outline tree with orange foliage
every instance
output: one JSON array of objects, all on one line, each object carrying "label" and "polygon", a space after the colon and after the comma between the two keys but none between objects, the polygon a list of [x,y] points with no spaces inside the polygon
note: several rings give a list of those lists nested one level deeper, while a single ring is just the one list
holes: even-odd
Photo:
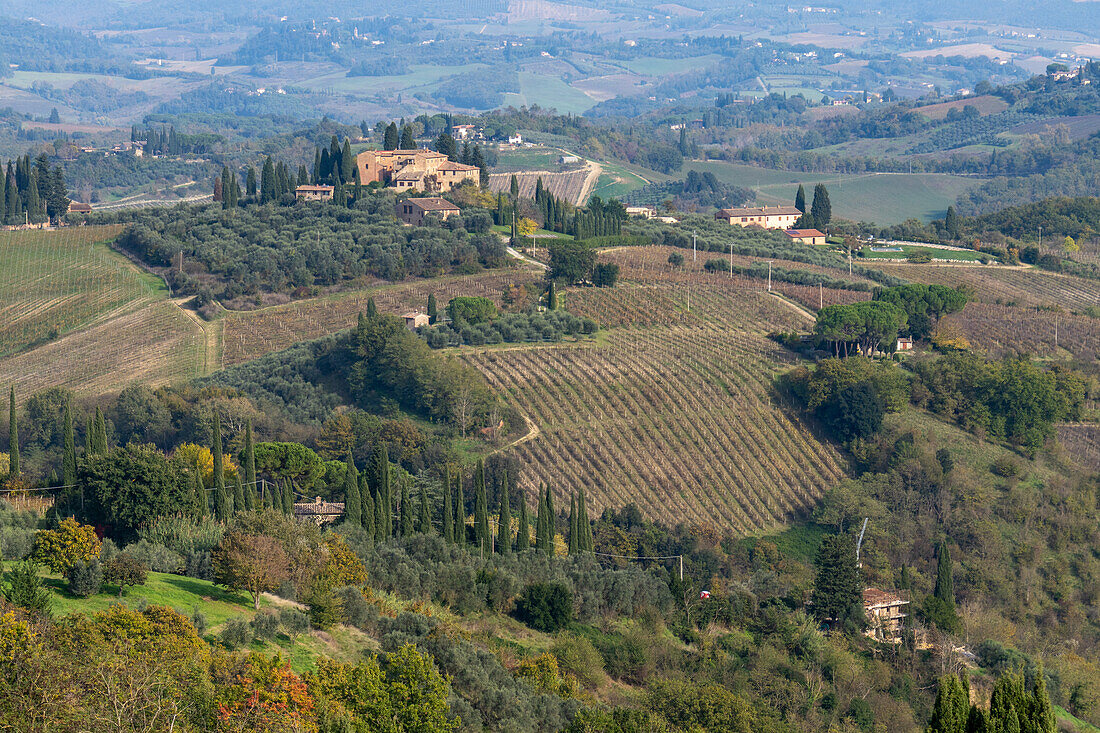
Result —
[{"label": "tree with orange foliage", "polygon": [[270,658],[255,652],[243,657],[220,659],[214,674],[217,696],[218,731],[226,733],[311,733],[318,730],[314,712],[316,703],[306,684],[279,655]]}]

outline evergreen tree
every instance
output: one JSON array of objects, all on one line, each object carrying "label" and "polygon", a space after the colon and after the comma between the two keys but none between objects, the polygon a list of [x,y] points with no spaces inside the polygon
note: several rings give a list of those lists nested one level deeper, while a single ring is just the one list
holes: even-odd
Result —
[{"label": "evergreen tree", "polygon": [[960,623],[956,610],[954,596],[952,570],[950,554],[946,540],[940,542],[937,548],[937,568],[936,581],[933,594],[925,599],[923,610],[926,616],[940,629],[949,633],[956,633],[959,629]]},{"label": "evergreen tree", "polygon": [[14,387],[11,387],[9,399],[9,475],[13,479],[20,475],[20,459],[17,415],[14,394]]},{"label": "evergreen tree", "polygon": [[443,491],[443,505],[442,528],[442,535],[445,542],[453,544],[455,542],[454,529],[454,523],[452,493],[452,483],[449,465],[444,478]]},{"label": "evergreen tree", "polygon": [[456,544],[464,546],[467,542],[467,538],[465,516],[465,504],[462,473],[459,469],[455,478],[456,501],[454,509],[455,515],[454,535]]},{"label": "evergreen tree", "polygon": [[265,160],[261,174],[260,189],[260,198],[262,204],[271,203],[277,199],[277,186],[273,161],[269,155]]},{"label": "evergreen tree", "polygon": [[196,463],[194,474],[193,487],[194,495],[194,499],[198,517],[206,516],[209,512],[207,492],[203,483],[201,467]]},{"label": "evergreen tree", "polygon": [[584,490],[582,486],[579,490],[577,499],[578,507],[578,519],[580,540],[580,544],[579,548],[581,552],[593,552],[594,548],[591,529],[591,525],[588,518],[586,506]]},{"label": "evergreen tree", "polygon": [[569,555],[577,555],[580,551],[578,546],[579,538],[579,518],[577,512],[577,504],[575,492],[571,492],[570,499],[569,530],[568,549]]},{"label": "evergreen tree", "polygon": [[518,179],[516,175],[512,174],[510,181],[510,186],[509,190],[511,199],[514,201],[518,199],[519,193],[519,188]]},{"label": "evergreen tree", "polygon": [[427,302],[427,314],[429,318],[429,323],[433,325],[438,321],[438,308],[436,298],[434,293],[430,293]]},{"label": "evergreen tree", "polygon": [[[393,533],[391,487],[389,462],[385,447],[381,442],[376,447],[372,462],[371,474],[372,492],[377,503],[376,514],[376,535],[380,542],[390,539]],[[370,309],[370,303],[368,303],[368,314]]]},{"label": "evergreen tree", "polygon": [[47,211],[47,216],[55,221],[68,212],[70,201],[64,177],[64,170],[59,164],[49,173],[48,188],[48,195],[45,200]]},{"label": "evergreen tree", "polygon": [[408,481],[403,475],[400,480],[401,487],[400,494],[400,537],[410,537],[415,532],[415,525],[414,514],[416,510],[411,502],[408,487]]},{"label": "evergreen tree", "polygon": [[796,194],[794,205],[802,214],[806,214],[806,193],[803,185],[799,184]]},{"label": "evergreen tree", "polygon": [[526,498],[521,492],[519,504],[518,523],[516,542],[516,549],[517,553],[527,550],[530,546],[529,529],[530,525],[529,520]]},{"label": "evergreen tree", "polygon": [[550,280],[548,288],[547,303],[547,308],[550,310],[556,310],[558,307],[558,298],[557,294],[556,283],[554,280]]},{"label": "evergreen tree", "polygon": [[258,495],[255,485],[245,486],[244,489],[245,500],[244,511],[252,512],[258,510]]},{"label": "evergreen tree", "polygon": [[948,234],[953,240],[958,240],[960,233],[960,227],[957,213],[954,206],[949,206],[946,213],[945,222],[945,227]]},{"label": "evergreen tree", "polygon": [[24,561],[15,565],[8,574],[8,583],[3,592],[6,601],[12,605],[23,609],[39,616],[49,617],[52,599],[51,594],[44,585],[38,573],[38,566],[30,561]]},{"label": "evergreen tree", "polygon": [[926,733],[966,733],[966,728],[970,713],[969,692],[956,674],[949,674],[940,678],[932,716]]},{"label": "evergreen tree", "polygon": [[850,623],[860,627],[864,624],[862,605],[862,583],[856,563],[854,543],[849,535],[830,535],[823,538],[815,561],[816,573],[812,594],[813,614],[818,620],[833,623],[843,628]]},{"label": "evergreen tree", "polygon": [[315,152],[315,159],[312,174],[310,181],[311,184],[316,185],[320,183],[321,177],[322,157],[320,147]]},{"label": "evergreen tree", "polygon": [[439,136],[436,142],[436,147],[437,151],[446,155],[453,162],[457,162],[458,152],[456,143],[450,134],[443,132]]},{"label": "evergreen tree", "polygon": [[89,415],[86,422],[85,443],[85,456],[87,457],[95,454],[94,447],[94,425],[93,418]]},{"label": "evergreen tree", "polygon": [[245,492],[240,471],[238,471],[236,477],[234,487],[232,509],[232,513],[239,513],[245,510],[246,506]]},{"label": "evergreen tree", "polygon": [[485,479],[484,464],[483,460],[479,460],[475,475],[475,497],[474,530],[478,545],[483,555],[492,553],[492,541],[489,523]]},{"label": "evergreen tree", "polygon": [[814,223],[814,228],[825,231],[831,220],[831,205],[828,192],[824,184],[818,183],[815,187],[813,200],[810,213]]},{"label": "evergreen tree", "polygon": [[77,467],[75,443],[71,409],[71,405],[66,401],[64,413],[64,441],[62,471],[62,482],[66,487],[75,485],[77,478]]},{"label": "evergreen tree", "polygon": [[400,143],[400,148],[404,150],[415,150],[417,147],[411,126],[405,125],[402,129]]},{"label": "evergreen tree", "polygon": [[296,186],[302,186],[309,185],[310,181],[310,178],[306,168],[304,165],[300,165],[298,172],[296,183]]},{"label": "evergreen tree", "polygon": [[995,733],[1022,733],[1021,716],[1026,718],[1029,701],[1024,688],[1023,673],[1009,672],[1004,674],[995,682],[990,700],[989,716],[987,729]]},{"label": "evergreen tree", "polygon": [[511,553],[511,515],[509,481],[508,473],[504,470],[501,481],[500,503],[498,521],[498,552],[506,555]]},{"label": "evergreen tree", "polygon": [[255,491],[256,481],[256,469],[254,448],[254,444],[251,418],[246,423],[244,442],[242,468],[244,472],[244,480],[246,485]]},{"label": "evergreen tree", "polygon": [[352,526],[359,527],[363,524],[361,496],[360,498],[358,475],[355,467],[351,450],[349,449],[346,460],[345,469],[344,489],[345,505],[344,521]]},{"label": "evergreen tree", "polygon": [[399,141],[399,135],[397,125],[392,122],[385,128],[383,146],[384,150],[394,150],[398,149]]},{"label": "evergreen tree", "polygon": [[220,420],[220,416],[215,411],[213,426],[213,442],[212,453],[213,459],[214,501],[215,515],[217,519],[224,522],[228,521],[232,512],[231,501],[225,486],[223,449]]},{"label": "evergreen tree", "polygon": [[1022,733],[1055,733],[1057,724],[1055,714],[1047,690],[1046,677],[1042,663],[1040,662],[1036,672],[1027,719],[1027,724],[1022,726]]},{"label": "evergreen tree", "polygon": [[230,172],[227,166],[223,166],[222,172],[220,177],[221,183],[220,187],[222,198],[222,209],[230,209],[231,196],[229,192],[230,182]]},{"label": "evergreen tree", "polygon": [[367,536],[373,543],[375,540],[375,504],[370,491],[369,484],[365,471],[359,475],[358,486],[358,491],[361,502],[361,514],[362,524]]},{"label": "evergreen tree", "polygon": [[101,408],[97,407],[95,415],[93,448],[96,455],[105,455],[109,452],[106,427],[104,415]]},{"label": "evergreen tree", "polygon": [[434,534],[431,517],[431,513],[427,488],[425,485],[421,485],[420,492],[419,513],[417,521],[417,531],[428,536]]},{"label": "evergreen tree", "polygon": [[289,516],[293,516],[294,500],[294,494],[291,482],[288,478],[283,484],[282,503],[283,513]]},{"label": "evergreen tree", "polygon": [[245,194],[250,197],[256,197],[258,185],[256,171],[253,166],[249,166],[247,170]]},{"label": "evergreen tree", "polygon": [[350,139],[345,137],[341,153],[341,180],[345,183],[350,183],[352,180],[355,161],[350,145]]}]

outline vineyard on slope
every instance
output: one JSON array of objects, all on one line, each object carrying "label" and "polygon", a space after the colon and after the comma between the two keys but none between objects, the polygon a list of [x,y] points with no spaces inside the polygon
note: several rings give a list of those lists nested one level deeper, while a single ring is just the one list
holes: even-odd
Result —
[{"label": "vineyard on slope", "polygon": [[1029,355],[1043,358],[1064,356],[1067,351],[1073,358],[1089,363],[1100,357],[1100,320],[1090,316],[1030,308],[974,302],[968,304],[961,312],[944,317],[944,323],[956,326],[972,346],[995,358],[1006,356]]},{"label": "vineyard on slope", "polygon": [[459,296],[479,296],[489,298],[499,305],[505,289],[513,285],[522,286],[540,275],[529,270],[516,269],[505,271],[495,271],[474,275],[445,277],[385,285],[250,311],[231,312],[225,315],[224,326],[222,364],[226,366],[252,360],[302,341],[316,338],[353,326],[359,313],[365,310],[369,299],[373,297],[380,312],[399,315],[411,310],[426,311],[428,295],[434,293],[441,313],[451,298]]},{"label": "vineyard on slope", "polygon": [[785,304],[756,290],[748,290],[728,280],[724,283],[626,285],[613,289],[576,289],[566,294],[569,311],[615,325],[598,346],[568,346],[467,352],[462,358],[482,371],[492,386],[538,425],[538,435],[510,449],[526,467],[522,486],[530,500],[540,483],[549,483],[562,502],[570,491],[584,487],[593,513],[634,502],[650,518],[686,522],[738,533],[749,533],[781,524],[808,511],[825,490],[844,477],[843,459],[829,444],[819,441],[795,413],[781,409],[769,392],[774,374],[795,359],[763,336],[768,330],[806,327],[806,319]]},{"label": "vineyard on slope", "polygon": [[17,230],[0,232],[0,357],[15,353],[30,346],[48,341],[132,308],[149,299],[156,291],[139,271],[122,257],[110,251],[105,243],[117,236],[121,228],[116,226],[102,227],[71,227],[58,230]]},{"label": "vineyard on slope", "polygon": [[1073,310],[1080,310],[1100,303],[1100,282],[1031,268],[972,266],[909,265],[890,266],[889,271],[913,282],[948,285],[954,287],[961,285],[969,287],[978,300],[988,303],[1030,306],[1056,306]]}]

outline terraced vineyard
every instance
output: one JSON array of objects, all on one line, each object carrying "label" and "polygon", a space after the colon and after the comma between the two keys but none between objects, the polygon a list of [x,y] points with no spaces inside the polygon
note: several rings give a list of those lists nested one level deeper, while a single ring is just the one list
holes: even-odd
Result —
[{"label": "terraced vineyard", "polygon": [[0,361],[0,384],[15,386],[19,398],[24,399],[39,390],[54,386],[68,387],[80,395],[92,397],[117,392],[129,384],[140,383],[155,387],[201,376],[204,370],[203,354],[204,340],[201,330],[178,306],[160,299],[59,339]]},{"label": "terraced vineyard", "polygon": [[368,299],[373,297],[380,312],[400,315],[410,310],[425,310],[429,294],[434,293],[441,310],[451,298],[462,295],[472,295],[490,298],[499,304],[505,288],[513,284],[520,285],[538,278],[541,274],[528,270],[491,271],[480,275],[449,277],[387,285],[250,311],[229,313],[224,320],[222,364],[226,366],[251,360],[302,341],[315,338],[353,326],[359,312],[365,310]]},{"label": "terraced vineyard", "polygon": [[805,327],[806,318],[778,300],[727,282],[624,285],[611,290],[583,289],[567,293],[568,309],[615,325],[599,345],[545,347],[467,352],[462,358],[482,371],[492,386],[536,424],[537,434],[511,448],[527,468],[522,485],[530,498],[540,483],[548,482],[563,500],[571,490],[584,486],[595,513],[634,502],[650,518],[676,519],[742,534],[773,527],[806,513],[824,491],[844,476],[843,459],[831,446],[818,440],[797,415],[775,404],[769,391],[774,374],[794,359],[763,336],[769,329]]},{"label": "terraced vineyard", "polygon": [[979,300],[989,303],[1013,303],[1026,306],[1054,305],[1073,310],[1079,310],[1100,304],[1100,282],[1028,268],[920,265],[899,265],[886,268],[886,271],[914,282],[955,286],[964,285],[972,289]]},{"label": "terraced vineyard", "polygon": [[1100,425],[1088,424],[1062,424],[1057,427],[1057,435],[1058,443],[1067,454],[1081,465],[1094,470],[1100,470]]},{"label": "terraced vineyard", "polygon": [[946,317],[943,323],[956,325],[972,346],[996,358],[1008,355],[1028,354],[1039,357],[1058,357],[1068,355],[1083,361],[1092,361],[1100,358],[1100,320],[1089,316],[975,302],[969,304],[960,312]]},{"label": "terraced vineyard", "polygon": [[31,345],[44,342],[133,308],[150,299],[158,288],[124,258],[111,252],[105,245],[122,231],[118,226],[103,227],[74,227],[57,230],[0,231],[0,357],[15,353]]},{"label": "terraced vineyard", "polygon": [[491,173],[489,177],[489,189],[494,192],[508,192],[512,175],[516,176],[519,187],[519,195],[523,198],[534,198],[537,182],[541,178],[546,189],[555,196],[576,205],[583,204],[582,198],[586,198],[585,191],[589,170],[585,168],[562,172],[542,171],[532,171],[509,173]]}]

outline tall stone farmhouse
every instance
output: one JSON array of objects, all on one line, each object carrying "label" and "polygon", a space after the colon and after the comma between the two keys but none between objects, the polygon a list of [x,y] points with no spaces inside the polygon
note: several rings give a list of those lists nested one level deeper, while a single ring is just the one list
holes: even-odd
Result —
[{"label": "tall stone farmhouse", "polygon": [[426,150],[394,150],[386,151],[371,150],[360,152],[356,158],[360,182],[365,186],[375,181],[402,191],[414,191],[445,193],[467,180],[480,184],[480,171],[478,167],[449,161],[445,154]]}]

